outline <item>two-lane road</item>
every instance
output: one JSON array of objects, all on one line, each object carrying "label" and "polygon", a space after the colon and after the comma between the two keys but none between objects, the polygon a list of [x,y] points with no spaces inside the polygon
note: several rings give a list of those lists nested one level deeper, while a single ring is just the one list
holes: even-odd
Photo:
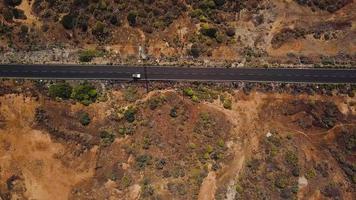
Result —
[{"label": "two-lane road", "polygon": [[145,78],[145,71],[146,69],[147,80],[180,81],[247,81],[270,82],[295,82],[318,83],[356,83],[356,69],[301,69],[275,68],[271,69],[243,68],[197,68],[175,67],[165,67],[149,66],[145,67],[125,66],[97,65],[29,65],[9,64],[7,65],[0,65],[0,77],[5,78],[43,79],[95,79],[100,80],[104,79],[121,80],[132,80],[132,74],[140,73],[143,79]]}]

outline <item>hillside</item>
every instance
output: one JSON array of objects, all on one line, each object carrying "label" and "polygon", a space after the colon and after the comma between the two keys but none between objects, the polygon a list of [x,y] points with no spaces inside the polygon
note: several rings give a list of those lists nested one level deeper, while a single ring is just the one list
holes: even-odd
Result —
[{"label": "hillside", "polygon": [[121,199],[125,200],[144,199],[197,199],[201,200],[224,199],[352,199],[355,195],[355,178],[356,100],[354,96],[355,88],[346,85],[338,87],[323,86],[251,84],[170,84],[156,83],[151,85],[152,91],[146,94],[143,85],[99,82],[58,82],[2,81],[0,87],[0,200],[13,199]]},{"label": "hillside", "polygon": [[133,0],[129,1],[119,0],[5,0],[0,3],[0,36],[1,62],[69,62],[122,63],[193,64],[202,63],[210,65],[236,66],[240,65],[257,66],[265,66],[282,64],[299,65],[330,66],[339,65],[354,66],[356,58],[355,15],[356,3],[351,0],[328,0],[324,1],[308,0],[254,0],[250,1],[218,0]]}]

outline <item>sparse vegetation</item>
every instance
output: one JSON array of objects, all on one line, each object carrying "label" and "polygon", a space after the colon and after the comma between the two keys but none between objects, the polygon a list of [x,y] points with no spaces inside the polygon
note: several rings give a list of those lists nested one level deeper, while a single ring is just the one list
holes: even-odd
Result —
[{"label": "sparse vegetation", "polygon": [[97,95],[98,95],[96,90],[94,86],[87,82],[83,82],[85,83],[80,84],[73,88],[72,95],[71,93],[71,98],[72,98],[80,102],[85,105],[88,105],[96,101]]},{"label": "sparse vegetation", "polygon": [[49,95],[54,98],[56,98],[69,99],[71,96],[72,92],[72,88],[68,83],[64,82],[63,83],[59,83],[51,84],[49,87]]},{"label": "sparse vegetation", "polygon": [[91,121],[89,114],[85,112],[84,112],[80,114],[80,123],[84,126],[90,125],[89,124]]},{"label": "sparse vegetation", "polygon": [[100,131],[101,145],[105,147],[106,147],[110,145],[114,142],[116,136],[114,136],[116,135],[107,131],[102,131],[101,133]]},{"label": "sparse vegetation", "polygon": [[74,28],[76,23],[76,18],[75,16],[71,14],[66,14],[68,15],[64,15],[61,21],[62,24],[65,29],[69,29],[69,30]]},{"label": "sparse vegetation", "polygon": [[136,112],[137,114],[137,109],[134,107],[131,106],[127,108],[124,113],[124,116],[126,120],[127,121],[131,123],[135,121],[136,117],[135,119]]},{"label": "sparse vegetation", "polygon": [[100,51],[92,49],[86,49],[88,50],[81,51],[79,55],[79,61],[82,62],[91,62],[93,58],[98,57],[104,56],[103,55],[104,53]]}]

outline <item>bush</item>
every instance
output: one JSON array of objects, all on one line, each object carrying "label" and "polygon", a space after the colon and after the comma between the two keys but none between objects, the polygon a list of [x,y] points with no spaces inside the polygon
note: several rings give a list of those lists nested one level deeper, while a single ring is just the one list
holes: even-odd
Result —
[{"label": "bush", "polygon": [[217,6],[221,6],[225,4],[226,0],[214,0],[214,1]]},{"label": "bush", "polygon": [[75,16],[71,14],[68,14],[64,16],[63,17],[61,21],[62,24],[64,28],[69,30],[74,28],[74,27],[76,23],[76,18]]},{"label": "bush", "polygon": [[5,0],[6,4],[10,6],[17,6],[21,4],[22,2],[22,0]]},{"label": "bush", "polygon": [[137,111],[134,107],[130,106],[124,113],[124,117],[126,120],[127,121],[130,123],[134,122],[135,120],[135,115],[137,112]]},{"label": "bush", "polygon": [[216,38],[217,36],[217,32],[218,32],[217,28],[213,27],[209,26],[211,25],[205,24],[201,27],[200,31],[202,34],[211,38]]},{"label": "bush", "polygon": [[94,50],[84,50],[85,51],[81,51],[79,54],[79,61],[82,62],[91,62],[93,58],[100,56],[100,53],[98,51]]},{"label": "bush", "polygon": [[24,12],[23,10],[18,9],[14,8],[16,9],[13,9],[13,14],[15,19],[19,19],[26,20],[27,18],[27,17]]},{"label": "bush", "polygon": [[132,178],[129,176],[125,175],[121,178],[121,182],[120,180],[122,186],[125,188],[129,187],[132,183]]},{"label": "bush", "polygon": [[201,50],[197,44],[193,44],[191,47],[190,52],[189,50],[189,54],[195,58],[198,58],[200,56]]},{"label": "bush", "polygon": [[24,25],[21,25],[20,30],[22,34],[26,35],[27,34],[29,30],[28,26]]},{"label": "bush", "polygon": [[288,164],[294,167],[297,167],[298,165],[298,156],[292,151],[288,151],[285,156],[285,160],[287,163]]},{"label": "bush", "polygon": [[235,35],[235,29],[233,28],[228,28],[226,31],[226,35],[230,37],[236,36]]},{"label": "bush", "polygon": [[70,97],[80,102],[85,105],[88,105],[96,101],[97,96],[97,92],[94,86],[86,82],[84,83],[79,85],[74,88]]},{"label": "bush", "polygon": [[177,107],[173,107],[170,111],[170,115],[172,118],[176,118],[178,115],[177,111]]},{"label": "bush", "polygon": [[67,83],[57,83],[49,86],[49,95],[54,98],[59,97],[57,98],[68,99],[71,97],[72,90],[72,87]]},{"label": "bush", "polygon": [[109,146],[110,144],[114,142],[115,138],[115,134],[107,132],[108,131],[102,131],[100,134],[101,141],[101,145],[105,146]]},{"label": "bush", "polygon": [[321,192],[324,196],[334,199],[339,199],[340,195],[341,197],[341,191],[340,193],[339,186],[335,183],[330,183],[326,186],[325,186]]},{"label": "bush", "polygon": [[127,19],[129,23],[130,26],[134,26],[136,25],[137,17],[137,13],[133,11],[130,11],[128,14]]},{"label": "bush", "polygon": [[98,37],[103,36],[105,33],[105,24],[99,21],[97,22],[96,23],[92,31],[92,34]]},{"label": "bush", "polygon": [[124,91],[124,99],[129,102],[135,102],[139,97],[137,88],[133,86],[131,86],[127,88]]},{"label": "bush", "polygon": [[81,114],[80,119],[80,123],[84,126],[90,125],[88,124],[92,121],[91,120],[88,113],[85,112]]},{"label": "bush", "polygon": [[148,103],[149,107],[151,110],[155,110],[158,107],[162,105],[163,102],[164,104],[165,98],[164,96],[157,96],[155,97],[151,97],[153,98],[149,99]]},{"label": "bush", "polygon": [[147,165],[151,165],[152,157],[149,155],[141,155],[137,157],[136,160],[136,167],[140,169],[142,169],[146,167]]},{"label": "bush", "polygon": [[224,99],[223,106],[225,109],[232,109],[232,100],[230,99]]},{"label": "bush", "polygon": [[193,92],[192,88],[185,88],[183,91],[184,95],[191,97],[194,95],[194,90]]},{"label": "bush", "polygon": [[3,8],[2,10],[2,14],[5,20],[7,21],[11,21],[14,17],[13,12],[12,13],[11,9],[7,8]]},{"label": "bush", "polygon": [[312,179],[317,176],[317,174],[314,168],[309,169],[305,174],[305,176],[308,180]]},{"label": "bush", "polygon": [[287,177],[286,177],[282,175],[280,176],[278,176],[275,181],[275,186],[281,189],[286,188],[288,186],[288,182],[289,182]]},{"label": "bush", "polygon": [[196,18],[201,18],[199,17],[204,16],[204,12],[200,9],[196,9],[194,10],[190,13],[191,17]]}]

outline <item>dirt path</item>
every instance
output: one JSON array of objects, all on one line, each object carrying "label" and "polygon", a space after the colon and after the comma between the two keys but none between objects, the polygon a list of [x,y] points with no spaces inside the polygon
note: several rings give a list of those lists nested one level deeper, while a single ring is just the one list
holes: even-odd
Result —
[{"label": "dirt path", "polygon": [[29,25],[36,25],[38,27],[42,26],[41,25],[40,20],[34,14],[33,16],[32,10],[32,6],[34,2],[35,1],[23,0],[22,3],[16,8],[23,10],[25,15],[26,15],[27,19],[25,20],[18,20],[25,23]]},{"label": "dirt path", "polygon": [[198,200],[213,200],[215,199],[216,183],[216,173],[214,172],[209,172],[208,176],[204,179],[198,196]]}]

